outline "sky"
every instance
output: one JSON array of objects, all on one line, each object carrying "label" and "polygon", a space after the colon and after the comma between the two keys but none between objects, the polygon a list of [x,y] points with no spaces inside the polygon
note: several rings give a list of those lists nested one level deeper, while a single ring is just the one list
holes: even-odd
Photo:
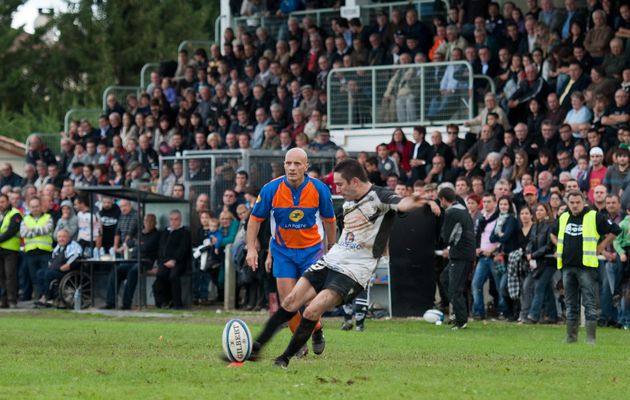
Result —
[{"label": "sky", "polygon": [[12,27],[16,28],[23,25],[26,32],[33,33],[33,23],[38,14],[38,8],[52,8],[57,12],[65,10],[67,8],[64,0],[30,0],[23,4],[13,16]]}]

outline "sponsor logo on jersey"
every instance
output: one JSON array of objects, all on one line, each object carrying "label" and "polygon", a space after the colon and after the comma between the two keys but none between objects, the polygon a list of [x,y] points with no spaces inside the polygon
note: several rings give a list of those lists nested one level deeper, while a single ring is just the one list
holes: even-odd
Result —
[{"label": "sponsor logo on jersey", "polygon": [[304,212],[301,210],[293,210],[289,215],[289,219],[294,222],[297,222],[301,220],[304,216]]},{"label": "sponsor logo on jersey", "polygon": [[256,203],[260,203],[262,199],[260,195],[258,195],[256,202]]}]

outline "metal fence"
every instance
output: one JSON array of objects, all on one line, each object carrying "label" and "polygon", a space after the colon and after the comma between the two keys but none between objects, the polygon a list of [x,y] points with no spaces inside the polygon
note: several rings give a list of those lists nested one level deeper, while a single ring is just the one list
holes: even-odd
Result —
[{"label": "metal fence", "polygon": [[112,94],[116,96],[116,97],[120,103],[124,104],[126,96],[130,94],[134,94],[138,96],[142,90],[142,88],[138,86],[109,86],[104,89],[102,96],[102,108],[104,113],[107,108],[107,97]]},{"label": "metal fence", "polygon": [[[234,187],[237,172],[242,170],[248,172],[250,185],[260,188],[271,180],[284,174],[284,160],[285,152],[281,151],[249,150],[217,150],[215,151],[185,151],[181,156],[165,157],[160,157],[160,171],[164,163],[181,162],[183,169],[184,184],[187,198],[192,199],[203,193],[209,196],[211,210],[216,210],[222,202],[222,195],[226,189]],[[309,165],[317,167],[323,176],[331,172],[335,162],[334,152],[324,152],[320,153],[309,153]]]},{"label": "metal fence", "polygon": [[333,69],[328,75],[327,82],[328,114],[328,124],[330,128],[346,128],[404,126],[427,124],[461,123],[473,117],[473,73],[471,65],[465,61],[451,62]]},{"label": "metal fence", "polygon": [[[236,17],[232,19],[232,27],[236,30],[242,29],[250,31],[260,27],[264,27],[268,30],[270,37],[280,40],[286,40],[287,36],[287,21],[288,17],[295,17],[301,20],[307,17],[311,18],[318,27],[326,28],[330,26],[332,19],[341,16],[340,9],[330,8],[325,8],[321,9],[313,9],[293,12],[286,16],[281,17],[260,15]],[[387,12],[389,16],[394,9],[403,12],[408,8],[415,8],[420,19],[426,22],[430,22],[431,18],[437,14],[446,16],[449,5],[446,0],[416,0],[412,1],[402,1],[387,3],[380,3],[360,5],[360,19],[364,25],[374,24],[377,12],[381,10]],[[438,2],[439,6],[435,7]]]},{"label": "metal fence", "polygon": [[67,111],[64,117],[64,132],[69,132],[70,124],[73,121],[79,121],[83,119],[89,120],[93,127],[98,126],[98,117],[103,114],[103,109],[71,109]]}]

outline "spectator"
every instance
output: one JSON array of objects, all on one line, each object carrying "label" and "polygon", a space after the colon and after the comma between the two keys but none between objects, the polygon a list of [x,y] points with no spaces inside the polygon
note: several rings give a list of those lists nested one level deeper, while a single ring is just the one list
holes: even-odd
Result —
[{"label": "spectator", "polygon": [[27,150],[26,157],[25,161],[30,164],[35,165],[37,161],[41,160],[46,164],[50,164],[56,162],[54,155],[48,147],[44,144],[39,136],[35,134],[31,134],[27,141]]},{"label": "spectator", "polygon": [[53,237],[57,237],[59,231],[63,229],[67,231],[70,238],[70,240],[75,240],[78,232],[78,220],[75,214],[74,208],[70,200],[64,200],[60,206],[61,215],[55,226]]},{"label": "spectator", "polygon": [[169,214],[169,226],[162,231],[157,254],[158,266],[156,273],[156,280],[153,286],[155,297],[156,307],[161,308],[171,306],[176,309],[181,309],[183,306],[181,294],[181,276],[185,269],[188,257],[188,252],[190,248],[189,234],[186,228],[182,224],[182,216],[180,210],[172,210]]},{"label": "spectator", "polygon": [[22,220],[22,215],[20,211],[12,206],[6,194],[0,194],[0,214],[2,217],[2,222],[0,222],[0,287],[1,291],[0,304],[0,308],[17,308],[18,292],[17,293],[18,281],[18,272],[20,253],[20,231]]},{"label": "spectator", "polygon": [[[40,270],[45,270],[51,258],[52,246],[53,242],[52,235],[54,230],[54,226],[52,218],[49,213],[42,213],[40,199],[35,197],[31,199],[28,203],[30,214],[25,216],[20,225],[20,235],[24,242],[24,249],[26,256],[26,262],[31,283],[34,285],[34,297],[39,298],[45,290],[44,287],[40,286],[40,282],[37,278]],[[23,294],[27,299],[30,294]]]},{"label": "spectator", "polygon": [[46,267],[38,271],[38,284],[43,290],[39,299],[35,305],[44,306],[52,305],[49,302],[53,294],[49,292],[53,280],[59,280],[76,266],[76,262],[82,254],[82,248],[77,242],[72,240],[69,233],[64,229],[60,229],[56,237],[57,245],[51,252],[49,264],[47,263]]}]

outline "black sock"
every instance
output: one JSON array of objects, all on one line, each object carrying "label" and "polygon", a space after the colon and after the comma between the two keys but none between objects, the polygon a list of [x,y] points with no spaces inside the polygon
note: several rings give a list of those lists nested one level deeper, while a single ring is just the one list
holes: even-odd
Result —
[{"label": "black sock", "polygon": [[259,351],[261,347],[269,341],[281,326],[291,320],[296,313],[297,312],[290,312],[281,307],[279,307],[278,311],[268,320],[263,330],[256,339],[254,343],[253,350],[255,351]]},{"label": "black sock", "polygon": [[294,356],[307,342],[313,332],[314,328],[318,321],[316,320],[314,321],[306,319],[303,315],[300,324],[293,335],[290,342],[285,351],[281,356],[287,360]]}]

